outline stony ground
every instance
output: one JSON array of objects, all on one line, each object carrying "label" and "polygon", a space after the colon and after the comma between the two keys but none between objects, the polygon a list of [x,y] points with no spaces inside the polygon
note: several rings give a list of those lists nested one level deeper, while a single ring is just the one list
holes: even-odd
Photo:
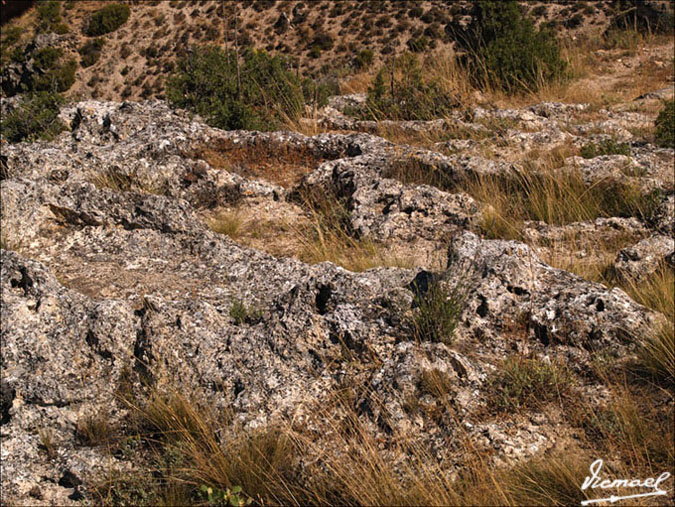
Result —
[{"label": "stony ground", "polygon": [[[125,103],[86,101],[64,107],[60,115],[72,129],[54,141],[3,145],[2,154],[2,503],[73,503],[88,492],[87,483],[107,470],[134,468],[128,458],[81,445],[76,436],[78,420],[105,411],[112,422],[123,421],[128,409],[119,400],[120,386],[126,383],[199,389],[214,407],[228,408],[247,429],[292,417],[315,430],[314,416],[338,388],[354,387],[359,415],[386,444],[405,437],[431,446],[438,458],[460,466],[464,457],[451,416],[423,382],[430,372],[443,376],[457,418],[474,443],[497,463],[513,463],[568,444],[576,433],[556,407],[496,415],[489,410],[489,380],[506,356],[518,354],[563,364],[575,377],[575,395],[598,407],[607,399],[606,389],[591,373],[594,359],[603,356],[619,363],[631,360],[638,340],[664,321],[664,316],[635,302],[625,292],[551,266],[561,248],[568,259],[604,264],[620,276],[642,279],[673,260],[673,151],[639,141],[631,131],[653,123],[653,113],[588,110],[588,106],[542,103],[520,109],[477,109],[437,122],[388,125],[408,136],[441,128],[466,133],[420,147],[388,141],[370,132],[383,128],[346,117],[338,109],[358,98],[336,98],[320,115],[323,128],[362,131],[308,136],[289,132],[265,133],[217,130],[160,102]],[[580,171],[586,186],[612,181],[656,198],[650,216],[605,217],[563,225],[527,221],[520,240],[488,239],[483,226],[493,203],[466,194],[467,183],[488,175],[509,182],[523,171],[522,153],[580,146],[610,137],[631,143],[632,156],[564,157],[559,170]],[[317,238],[315,196],[341,206],[343,214],[332,217],[355,242],[371,242],[377,267],[359,273],[309,256],[302,238]],[[420,340],[413,325],[419,300],[438,281],[463,296],[458,299],[459,320],[449,340]],[[442,188],[417,183],[400,172],[401,163],[446,175]],[[500,134],[481,135],[499,122]],[[665,410],[672,410],[672,397],[665,397]],[[615,245],[599,253],[596,244]],[[231,309],[245,307],[243,317]]]}]

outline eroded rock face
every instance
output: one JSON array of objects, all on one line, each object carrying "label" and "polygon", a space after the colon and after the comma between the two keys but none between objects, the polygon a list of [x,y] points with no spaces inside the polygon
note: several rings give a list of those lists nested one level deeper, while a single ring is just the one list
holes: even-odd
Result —
[{"label": "eroded rock face", "polygon": [[[532,249],[519,242],[481,239],[476,233],[482,206],[466,194],[398,181],[388,174],[392,163],[406,153],[443,168],[454,182],[475,171],[511,172],[507,162],[483,166],[477,157],[445,157],[430,151],[396,146],[371,134],[323,134],[312,138],[290,133],[221,132],[157,103],[122,104],[87,102],[64,108],[62,115],[74,128],[53,142],[2,146],[8,169],[0,185],[2,201],[2,382],[0,386],[0,428],[3,456],[2,503],[66,505],[87,494],[87,481],[106,470],[125,470],[135,465],[102,449],[82,447],[75,435],[77,422],[102,412],[113,422],[123,420],[127,412],[116,393],[124,383],[199,389],[214,407],[231,409],[246,428],[262,426],[291,415],[305,414],[309,425],[330,392],[354,382],[370,387],[359,402],[361,416],[389,446],[397,434],[429,444],[441,458],[461,466],[463,451],[441,403],[420,388],[424,372],[438,371],[447,377],[452,401],[477,445],[494,451],[498,462],[525,458],[553,446],[565,424],[542,413],[534,421],[521,417],[477,418],[487,401],[483,386],[507,354],[536,353],[561,358],[574,371],[584,371],[595,352],[625,356],[633,350],[636,339],[662,319],[624,294],[544,264]],[[354,233],[432,258],[436,273],[421,269],[379,268],[356,274],[329,263],[310,265],[243,247],[225,236],[213,233],[200,219],[200,210],[235,200],[297,201],[300,192],[319,189],[345,201]],[[289,149],[308,150],[320,162],[290,189],[263,179],[250,179],[191,155],[196,146],[224,140],[242,146],[265,146],[279,142]],[[466,291],[453,345],[415,340],[410,319],[418,311],[414,296],[437,277]],[[645,234],[645,224],[610,219],[577,227],[581,231],[633,229]],[[441,414],[438,418],[405,407],[410,396]],[[235,319],[229,312],[237,301],[254,310],[249,318]],[[555,236],[554,228],[533,227],[533,234]],[[547,115],[565,114],[549,106]],[[54,449],[45,451],[46,434]]]}]

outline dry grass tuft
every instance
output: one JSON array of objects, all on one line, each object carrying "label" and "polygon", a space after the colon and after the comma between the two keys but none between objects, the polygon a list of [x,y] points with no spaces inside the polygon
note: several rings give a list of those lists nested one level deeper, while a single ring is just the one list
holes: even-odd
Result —
[{"label": "dry grass tuft", "polygon": [[491,207],[486,210],[483,226],[484,233],[491,238],[520,239],[523,222],[530,220],[541,221],[555,225],[563,225],[575,222],[590,221],[600,217],[610,217],[651,216],[657,201],[654,195],[644,193],[634,184],[608,180],[600,181],[590,186],[585,184],[580,173],[573,169],[558,170],[549,172],[532,171],[525,168],[516,173],[516,177],[508,179],[494,176],[477,177],[467,183],[463,189],[479,201],[489,203]]},{"label": "dry grass tuft", "polygon": [[82,445],[93,447],[101,445],[105,445],[110,443],[116,439],[116,429],[110,422],[109,414],[105,413],[100,413],[93,415],[89,415],[82,418],[77,422],[76,433],[78,439]]},{"label": "dry grass tuft", "polygon": [[329,261],[342,266],[351,271],[361,272],[374,267],[383,266],[410,267],[410,261],[386,255],[380,245],[368,239],[359,237],[351,227],[350,216],[345,203],[329,195],[314,192],[301,194],[300,199],[310,218],[309,227],[295,229],[300,247],[298,254],[299,259],[309,263],[315,263]]},{"label": "dry grass tuft", "polygon": [[239,238],[243,233],[242,229],[244,221],[241,211],[237,209],[230,211],[223,211],[210,220],[208,224],[211,229],[218,234],[223,234],[228,236],[233,239]]}]

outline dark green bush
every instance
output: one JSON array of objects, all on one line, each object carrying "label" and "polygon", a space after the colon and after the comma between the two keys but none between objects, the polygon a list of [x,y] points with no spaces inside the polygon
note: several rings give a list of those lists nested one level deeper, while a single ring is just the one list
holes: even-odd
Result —
[{"label": "dark green bush", "polygon": [[584,145],[581,149],[581,156],[587,159],[593,158],[598,156],[611,155],[623,155],[630,156],[631,152],[630,145],[627,143],[619,143],[615,140],[611,138],[596,143],[590,142]]},{"label": "dark green bush", "polygon": [[317,33],[313,39],[312,44],[312,48],[317,48],[320,50],[329,50],[333,47],[334,43],[332,38],[329,34],[325,33]]},{"label": "dark green bush", "polygon": [[63,92],[69,89],[75,81],[75,73],[77,69],[77,63],[75,59],[69,59],[64,61],[61,48],[46,47],[36,51],[33,55],[33,63],[35,67],[35,71],[29,76],[27,87],[27,91],[40,91]]},{"label": "dark green bush", "polygon": [[661,110],[655,122],[655,140],[657,145],[664,147],[675,148],[675,100],[665,101],[665,106],[663,110]]},{"label": "dark green bush", "polygon": [[62,51],[60,48],[46,47],[36,51],[33,55],[33,64],[40,70],[45,71],[53,69],[57,61],[62,55]]},{"label": "dark green bush", "polygon": [[545,29],[537,29],[531,19],[523,15],[520,4],[515,0],[502,1],[486,0],[475,3],[471,11],[472,20],[465,29],[457,23],[452,26],[451,31],[455,33],[455,38],[467,53],[467,62],[472,78],[477,86],[484,87],[493,86],[508,92],[529,91],[537,90],[544,83],[564,77],[567,64],[560,58],[560,48],[553,34]]},{"label": "dark green bush", "polygon": [[82,57],[81,62],[82,67],[88,67],[96,63],[99,59],[101,55],[101,51],[106,41],[102,38],[98,38],[96,39],[87,41],[81,48],[80,46],[79,52]]},{"label": "dark green bush", "polygon": [[87,36],[100,36],[111,32],[117,29],[126,22],[130,14],[129,6],[125,4],[110,4],[94,13],[90,18],[84,31]]},{"label": "dark green bush", "polygon": [[386,64],[381,67],[372,85],[369,89],[365,113],[366,119],[378,119],[387,118],[397,120],[427,120],[434,119],[444,116],[447,111],[458,104],[455,97],[445,92],[439,81],[423,78],[423,71],[417,57],[410,53],[405,53],[397,58],[390,59]]},{"label": "dark green bush", "polygon": [[235,53],[211,46],[194,49],[191,55],[179,60],[176,71],[167,82],[166,90],[167,98],[173,106],[187,109],[198,113],[214,126],[227,129],[270,130],[281,127],[286,120],[296,121],[303,112],[304,104],[302,89],[298,80],[290,69],[286,60],[279,56],[271,56],[263,51],[247,50],[241,59],[240,68],[240,86],[238,85]]},{"label": "dark green bush", "polygon": [[26,95],[21,103],[3,119],[0,128],[3,137],[12,143],[28,140],[33,141],[38,138],[50,140],[64,130],[65,126],[58,117],[60,106],[63,102],[62,96],[56,93],[44,92],[39,92]]}]

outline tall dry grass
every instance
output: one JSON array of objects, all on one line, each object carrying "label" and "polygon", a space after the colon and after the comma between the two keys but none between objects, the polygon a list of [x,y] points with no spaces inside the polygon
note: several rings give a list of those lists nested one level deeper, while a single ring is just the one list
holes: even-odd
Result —
[{"label": "tall dry grass", "polygon": [[[144,399],[126,399],[131,421],[127,428],[145,450],[138,448],[128,457],[136,462],[136,475],[110,473],[92,486],[99,504],[110,505],[145,499],[153,505],[196,505],[204,503],[198,492],[202,485],[219,490],[241,485],[244,496],[261,505],[569,505],[594,497],[594,492],[579,489],[591,463],[600,455],[609,461],[607,473],[619,477],[652,477],[673,467],[673,425],[666,412],[655,408],[651,393],[637,390],[598,370],[599,378],[612,393],[608,403],[589,402],[570,394],[562,405],[564,421],[576,430],[577,439],[538,456],[509,465],[496,466],[490,454],[476,446],[450,399],[451,385],[440,375],[430,376],[433,395],[445,410],[443,416],[456,430],[452,439],[461,451],[462,465],[438,459],[433,448],[408,435],[393,434],[384,440],[356,410],[355,394],[338,389],[328,392],[321,408],[302,412],[310,415],[302,424],[292,419],[252,430],[241,426],[230,411],[217,411],[198,395],[190,396],[179,390],[153,391]],[[517,376],[517,386],[541,388],[540,370],[527,369]],[[544,411],[551,398],[543,399],[526,409]]]}]

